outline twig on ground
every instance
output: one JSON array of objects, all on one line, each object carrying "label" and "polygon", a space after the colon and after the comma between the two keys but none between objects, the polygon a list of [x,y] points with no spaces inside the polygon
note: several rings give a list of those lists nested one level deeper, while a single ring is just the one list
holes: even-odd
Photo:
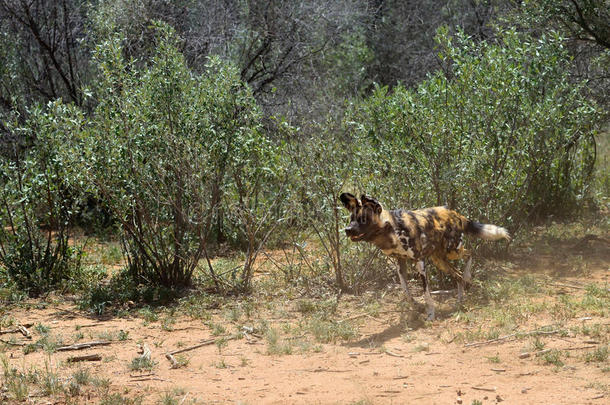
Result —
[{"label": "twig on ground", "polygon": [[[21,333],[25,336],[31,338],[31,336],[27,330],[26,328],[33,326],[33,324],[31,323],[26,323],[24,324],[19,324],[15,329],[1,330],[0,331],[0,335],[5,334],[17,333]],[[25,333],[23,331],[24,329]]]},{"label": "twig on ground", "polygon": [[538,356],[545,354],[551,351],[553,349],[546,349],[542,350],[533,352],[524,352],[519,355],[519,358],[522,359],[527,358],[533,355]]},{"label": "twig on ground", "polygon": [[[359,318],[371,316],[369,313],[361,313],[363,314],[359,314],[343,319],[336,321],[338,322],[345,322],[354,320]],[[399,313],[403,311],[395,310],[389,310],[387,311],[382,311],[376,313],[379,315],[384,314]]]},{"label": "twig on ground", "polygon": [[593,348],[598,347],[594,345],[588,345],[586,346],[571,347],[563,348],[558,349],[561,350],[567,350],[565,351],[572,350],[581,350]]},{"label": "twig on ground", "polygon": [[590,399],[600,399],[606,396],[604,395],[606,394],[602,394],[595,396]]},{"label": "twig on ground", "polygon": [[111,344],[111,342],[109,341],[90,341],[92,342],[88,342],[64,346],[57,348],[56,351],[80,350],[92,347],[99,346],[106,346]]},{"label": "twig on ground", "polygon": [[19,332],[23,334],[27,339],[32,339],[32,337],[30,333],[26,327],[22,325],[19,325],[18,328]]},{"label": "twig on ground", "polygon": [[402,358],[405,356],[398,354],[394,353],[388,350],[385,350],[385,354],[389,355],[390,356]]},{"label": "twig on ground", "polygon": [[453,290],[437,290],[429,292],[432,295],[436,295],[451,294],[455,291]]},{"label": "twig on ground", "polygon": [[185,401],[189,393],[190,392],[187,392],[182,399],[179,404],[180,405]]},{"label": "twig on ground", "polygon": [[169,368],[175,369],[180,367],[179,363],[178,362],[173,356],[172,354],[168,353],[165,354],[166,358],[170,361],[171,365],[171,367]]},{"label": "twig on ground", "polygon": [[101,355],[97,354],[91,354],[87,355],[69,357],[66,361],[69,363],[87,361],[99,361],[102,359]]},{"label": "twig on ground", "polygon": [[11,346],[26,346],[26,343],[20,342],[14,342],[8,341],[1,339],[0,338],[0,342]]},{"label": "twig on ground", "polygon": [[482,391],[491,392],[495,392],[496,390],[495,386],[494,388],[479,387],[473,386],[472,385],[472,389]]},{"label": "twig on ground", "polygon": [[170,380],[166,380],[158,377],[146,377],[142,378],[132,379],[129,381],[133,382],[137,382],[153,380],[161,381],[166,382],[171,382]]},{"label": "twig on ground", "polygon": [[310,369],[303,369],[298,371],[300,371],[318,373],[316,372],[321,372],[340,373],[349,372],[353,370],[335,370],[324,368],[317,368],[312,370]]},{"label": "twig on ground", "polygon": [[96,324],[92,324],[78,325],[76,327],[77,329],[93,327],[100,326],[104,324],[102,323],[94,323]]},{"label": "twig on ground", "polygon": [[518,332],[511,334],[492,339],[486,341],[469,343],[464,345],[464,347],[476,347],[488,344],[494,344],[492,343],[502,342],[515,337],[521,336],[544,335],[559,333],[561,330],[553,330],[549,331],[539,330],[527,332],[524,333]]},{"label": "twig on ground", "polygon": [[215,344],[218,340],[223,339],[226,341],[231,340],[237,339],[237,336],[229,336],[217,339],[215,338],[205,340],[200,343],[199,344],[165,353],[166,357],[172,364],[172,368],[177,368],[178,363],[173,355],[193,350],[205,346]]}]

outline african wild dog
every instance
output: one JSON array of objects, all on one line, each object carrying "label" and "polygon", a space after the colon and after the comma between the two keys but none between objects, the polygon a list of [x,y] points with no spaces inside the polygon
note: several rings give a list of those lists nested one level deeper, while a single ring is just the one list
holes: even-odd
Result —
[{"label": "african wild dog", "polygon": [[[505,239],[510,241],[510,236],[505,228],[470,220],[456,212],[445,207],[437,207],[413,211],[401,210],[385,210],[377,200],[362,194],[360,201],[350,193],[344,193],[339,197],[346,209],[351,212],[350,223],[345,229],[346,234],[353,242],[366,241],[374,244],[386,255],[397,258],[399,266],[398,273],[401,284],[410,302],[415,304],[406,284],[407,270],[407,259],[414,260],[423,284],[428,319],[434,319],[434,304],[430,294],[427,272],[424,265],[424,260],[429,258],[434,265],[457,281],[458,291],[458,302],[462,301],[464,290],[464,282],[469,283],[471,278],[470,272],[472,261],[470,254],[463,246],[463,233],[474,235],[487,240],[496,240]],[[462,275],[449,261],[461,258],[468,260]]]}]

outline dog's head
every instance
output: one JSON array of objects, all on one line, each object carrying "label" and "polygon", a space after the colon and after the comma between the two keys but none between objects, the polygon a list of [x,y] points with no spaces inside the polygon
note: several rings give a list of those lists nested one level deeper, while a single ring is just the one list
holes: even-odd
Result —
[{"label": "dog's head", "polygon": [[387,226],[381,218],[383,208],[377,200],[362,194],[360,201],[353,195],[349,193],[343,193],[339,197],[344,206],[351,213],[349,225],[345,229],[346,235],[353,241],[371,241],[377,236],[384,231]]}]

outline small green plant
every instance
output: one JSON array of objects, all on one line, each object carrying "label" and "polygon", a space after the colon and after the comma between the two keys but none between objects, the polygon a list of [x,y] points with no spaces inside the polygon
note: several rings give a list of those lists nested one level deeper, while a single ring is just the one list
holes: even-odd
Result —
[{"label": "small green plant", "polygon": [[91,380],[92,385],[102,390],[106,390],[110,387],[111,383],[110,379],[102,377],[93,377]]},{"label": "small green plant", "polygon": [[549,365],[554,365],[557,367],[562,367],[564,364],[562,360],[561,359],[561,351],[554,349],[553,349],[541,355],[543,363]]},{"label": "small green plant", "polygon": [[138,313],[144,320],[146,324],[158,321],[159,318],[157,313],[152,310],[151,308],[147,307],[146,307],[139,310]]},{"label": "small green plant", "polygon": [[600,362],[600,363],[608,361],[608,353],[609,351],[608,346],[600,346],[593,351],[585,354],[585,360],[587,363],[594,362]]},{"label": "small green plant", "polygon": [[413,351],[416,352],[428,352],[430,349],[430,347],[428,343],[424,343],[414,346]]},{"label": "small green plant", "polygon": [[4,379],[2,384],[7,390],[9,396],[16,401],[21,402],[25,401],[29,396],[29,388],[27,378],[28,377],[16,369],[10,367],[8,360],[3,354],[0,358],[2,365]]},{"label": "small green plant", "polygon": [[175,368],[184,368],[188,366],[189,362],[189,358],[183,355],[177,355],[176,357],[175,355],[176,364],[172,367]]},{"label": "small green plant", "polygon": [[158,402],[159,405],[178,405],[178,401],[174,396],[173,394],[169,392],[165,392],[161,397]]},{"label": "small green plant", "polygon": [[491,356],[487,357],[489,363],[496,364],[501,363],[501,361],[498,355],[496,354],[495,356]]},{"label": "small green plant", "polygon": [[47,336],[50,332],[51,328],[43,324],[39,323],[37,324],[36,324],[34,328],[36,332],[42,336]]},{"label": "small green plant", "polygon": [[318,308],[314,300],[308,299],[302,299],[297,301],[297,311],[303,314],[310,314],[315,312]]},{"label": "small green plant", "polygon": [[537,335],[533,340],[531,344],[533,350],[535,351],[539,351],[543,350],[546,345]]},{"label": "small green plant", "polygon": [[476,399],[472,401],[471,404],[472,405],[483,405],[482,401],[478,400],[477,401]]},{"label": "small green plant", "polygon": [[268,328],[264,335],[267,342],[267,354],[272,355],[287,355],[292,354],[293,349],[289,341],[284,340],[280,338],[280,333],[277,329],[273,328]]},{"label": "small green plant", "polygon": [[42,376],[41,382],[42,388],[44,393],[48,395],[55,395],[63,390],[63,386],[60,379],[58,374],[52,370],[50,365],[48,361],[45,361],[45,370]]},{"label": "small green plant", "polygon": [[218,338],[220,339],[216,339],[215,344],[218,350],[219,355],[220,354],[223,348],[227,346],[228,344],[228,340],[225,338]]},{"label": "small green plant", "polygon": [[135,371],[151,371],[157,364],[157,362],[153,360],[148,356],[136,356],[129,365],[129,369]]},{"label": "small green plant", "polygon": [[224,369],[228,368],[228,366],[224,359],[224,358],[219,361],[215,363],[214,364],[215,367],[219,369]]},{"label": "small green plant", "polygon": [[100,400],[99,405],[140,405],[142,402],[142,398],[138,396],[134,398],[130,398],[126,397],[119,393],[110,393],[106,392]]},{"label": "small green plant", "polygon": [[91,383],[92,379],[91,375],[89,370],[84,368],[80,368],[74,372],[72,378],[80,385],[88,385]]},{"label": "small green plant", "polygon": [[356,335],[356,331],[351,323],[338,321],[328,320],[321,317],[314,317],[307,323],[306,328],[308,331],[312,333],[317,341],[323,343],[329,343],[337,341],[339,339],[347,341],[355,337]]},{"label": "small green plant", "polygon": [[214,336],[218,336],[226,334],[226,329],[223,325],[216,323],[210,323],[209,327],[210,326],[212,330],[212,335]]},{"label": "small green plant", "polygon": [[161,329],[165,331],[173,331],[175,322],[176,322],[175,318],[169,316],[167,317],[166,317],[162,320]]}]

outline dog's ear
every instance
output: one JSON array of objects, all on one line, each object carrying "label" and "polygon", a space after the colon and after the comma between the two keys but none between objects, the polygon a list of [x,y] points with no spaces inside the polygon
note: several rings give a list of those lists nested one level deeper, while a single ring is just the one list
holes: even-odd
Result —
[{"label": "dog's ear", "polygon": [[382,212],[383,208],[381,204],[375,199],[367,196],[363,194],[361,197],[362,204],[364,207],[369,206],[372,208],[374,213],[378,215]]},{"label": "dog's ear", "polygon": [[350,212],[357,208],[361,206],[361,204],[359,200],[353,195],[349,193],[342,193],[339,197],[345,208]]}]

